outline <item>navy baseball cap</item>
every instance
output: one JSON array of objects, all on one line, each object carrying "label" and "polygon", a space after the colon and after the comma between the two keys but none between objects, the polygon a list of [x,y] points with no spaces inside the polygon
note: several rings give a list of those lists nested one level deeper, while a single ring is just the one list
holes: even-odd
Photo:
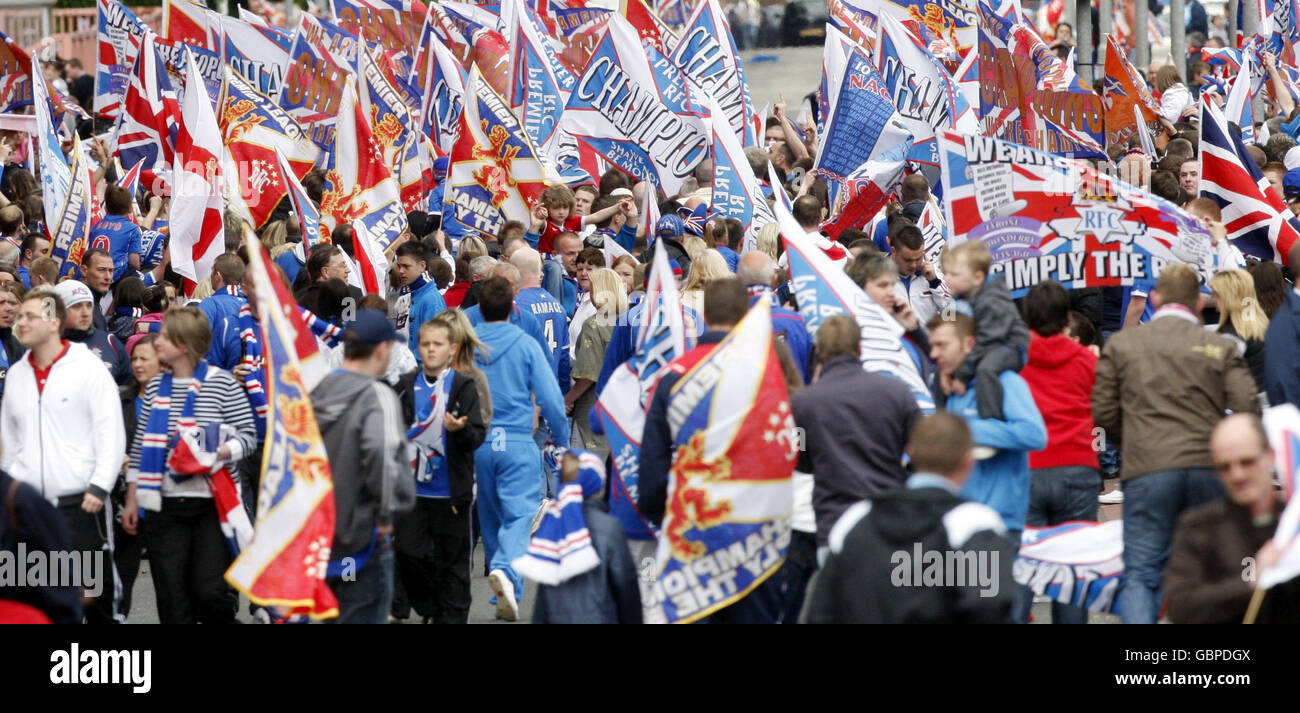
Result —
[{"label": "navy baseball cap", "polygon": [[1284,197],[1289,199],[1300,197],[1300,168],[1290,169],[1285,175],[1283,182],[1283,189]]},{"label": "navy baseball cap", "polygon": [[357,311],[354,319],[343,324],[344,330],[354,332],[357,336],[357,343],[366,346],[374,345],[399,339],[399,335],[385,314],[377,309],[369,308],[364,308]]},{"label": "navy baseball cap", "polygon": [[673,215],[667,215],[660,218],[656,226],[656,235],[659,237],[677,237],[682,235],[685,229],[684,222],[679,216]]}]

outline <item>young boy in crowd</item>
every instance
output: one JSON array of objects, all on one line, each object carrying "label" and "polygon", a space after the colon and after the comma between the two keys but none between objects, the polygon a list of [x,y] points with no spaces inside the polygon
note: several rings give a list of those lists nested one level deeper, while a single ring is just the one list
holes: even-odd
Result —
[{"label": "young boy in crowd", "polygon": [[956,309],[969,315],[976,321],[976,343],[974,349],[954,373],[961,394],[975,378],[976,398],[980,418],[1003,420],[1002,405],[1003,397],[999,374],[1008,370],[1019,371],[1024,365],[1029,343],[1029,331],[1016,308],[1002,275],[990,275],[991,254],[981,241],[967,241],[944,251],[941,261],[951,292],[958,300]]},{"label": "young boy in crowd", "polygon": [[[624,208],[622,204],[631,202],[631,198],[624,198],[615,204],[586,215],[575,215],[576,200],[573,191],[567,186],[558,184],[547,187],[543,192],[538,202],[533,206],[531,231],[525,236],[531,245],[544,255],[550,255],[554,250],[554,240],[560,234],[567,231],[580,233],[585,225],[602,223]],[[536,235],[536,243],[531,239]]]}]

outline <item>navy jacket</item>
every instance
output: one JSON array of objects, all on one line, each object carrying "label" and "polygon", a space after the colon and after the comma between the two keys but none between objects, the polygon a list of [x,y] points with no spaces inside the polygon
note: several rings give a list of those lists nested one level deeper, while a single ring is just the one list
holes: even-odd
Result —
[{"label": "navy jacket", "polygon": [[608,514],[604,501],[594,498],[584,501],[584,518],[600,563],[593,569],[555,586],[539,586],[533,617],[533,624],[642,624],[642,609],[637,568],[630,554],[621,521]]},{"label": "navy jacket", "polygon": [[1287,291],[1285,300],[1273,316],[1266,334],[1264,372],[1266,393],[1270,405],[1289,403],[1300,405],[1300,297],[1292,291]]}]

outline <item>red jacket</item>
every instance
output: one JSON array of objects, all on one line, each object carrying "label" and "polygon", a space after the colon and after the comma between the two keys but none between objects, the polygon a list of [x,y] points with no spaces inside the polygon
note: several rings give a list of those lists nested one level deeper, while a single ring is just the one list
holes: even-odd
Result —
[{"label": "red jacket", "polygon": [[1045,338],[1032,331],[1027,363],[1020,373],[1029,386],[1047,429],[1049,445],[1043,450],[1029,453],[1029,468],[1034,469],[1065,466],[1098,467],[1098,453],[1094,448],[1094,424],[1091,408],[1091,394],[1094,386],[1097,357],[1091,351],[1062,334]]},{"label": "red jacket", "polygon": [[471,280],[470,281],[456,282],[449,286],[447,290],[443,295],[444,302],[448,308],[458,308],[462,303],[469,288],[472,284]]}]

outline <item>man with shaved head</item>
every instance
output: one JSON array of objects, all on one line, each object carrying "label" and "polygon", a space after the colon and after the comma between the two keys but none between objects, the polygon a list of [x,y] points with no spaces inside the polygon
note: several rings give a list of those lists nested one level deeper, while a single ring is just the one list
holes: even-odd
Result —
[{"label": "man with shaved head", "polygon": [[[1274,455],[1258,416],[1251,414],[1234,414],[1220,421],[1211,434],[1210,445],[1212,463],[1226,496],[1187,511],[1180,519],[1174,535],[1165,581],[1169,619],[1176,623],[1241,623],[1254,593],[1258,576],[1279,558],[1279,551],[1271,539],[1285,504],[1274,484]],[[1294,602],[1294,592],[1270,591],[1265,599]],[[1279,586],[1288,591],[1293,588],[1290,582]]]},{"label": "man with shaved head", "polygon": [[543,270],[542,256],[534,249],[524,246],[513,250],[509,263],[518,270],[520,277],[515,303],[519,309],[530,314],[540,323],[545,341],[544,350],[551,358],[561,392],[567,392],[569,385],[570,360],[565,308],[541,283]]},{"label": "man with shaved head", "polygon": [[766,292],[772,304],[773,336],[784,341],[789,348],[794,361],[806,383],[811,381],[812,338],[799,314],[781,306],[775,295],[776,281],[776,264],[766,253],[752,249],[740,258],[737,270],[737,278],[745,284],[750,296],[750,307]]}]

